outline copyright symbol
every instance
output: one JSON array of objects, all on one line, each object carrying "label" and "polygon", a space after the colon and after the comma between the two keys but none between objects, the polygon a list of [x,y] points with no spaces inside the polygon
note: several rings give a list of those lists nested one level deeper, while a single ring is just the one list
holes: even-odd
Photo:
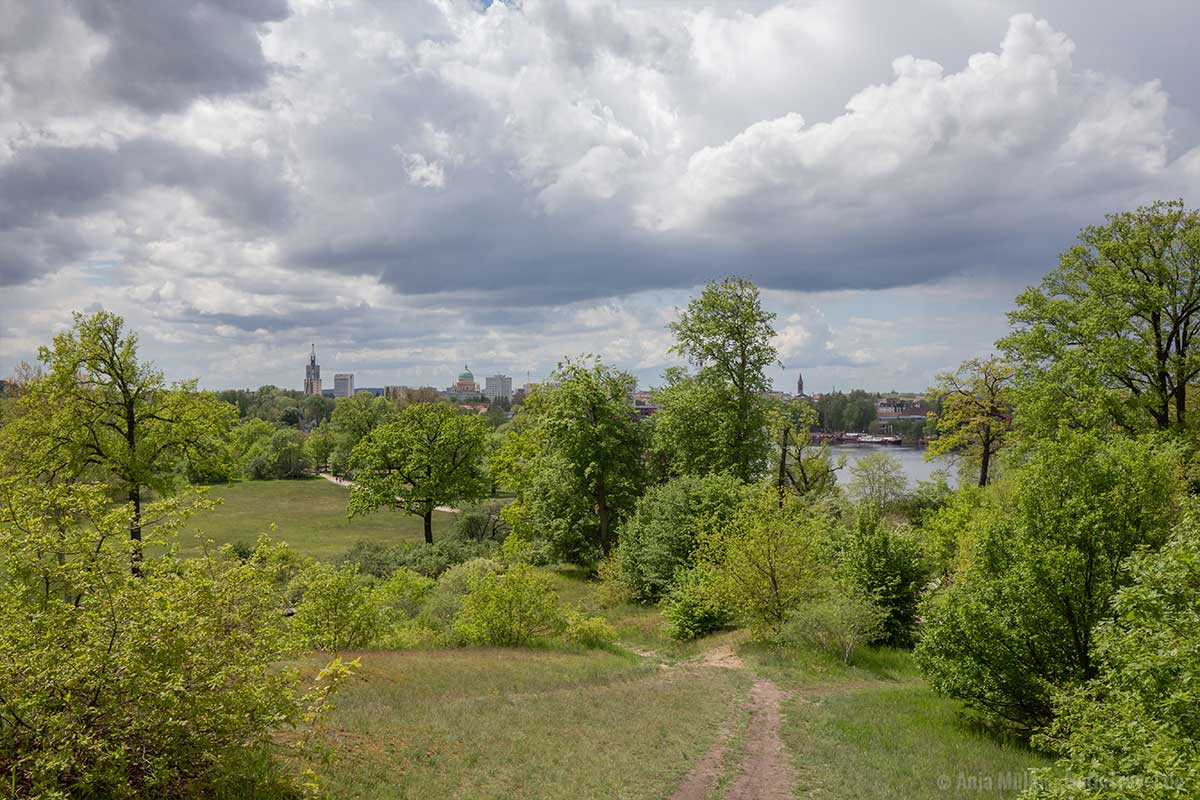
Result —
[{"label": "copyright symbol", "polygon": [[937,782],[939,789],[946,791],[951,787],[951,779],[949,775],[943,774],[938,777]]}]

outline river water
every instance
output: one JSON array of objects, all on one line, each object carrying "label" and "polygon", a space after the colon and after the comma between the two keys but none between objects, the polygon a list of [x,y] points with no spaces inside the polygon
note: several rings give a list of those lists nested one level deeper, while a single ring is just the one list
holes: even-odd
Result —
[{"label": "river water", "polygon": [[925,460],[925,447],[869,444],[838,444],[829,446],[835,463],[843,454],[846,458],[846,467],[836,473],[839,483],[845,484],[852,479],[849,468],[861,458],[872,453],[884,452],[901,463],[911,488],[919,481],[929,479],[934,471],[939,469],[946,472],[951,485],[957,484],[956,466],[943,457],[938,457],[930,461]]}]

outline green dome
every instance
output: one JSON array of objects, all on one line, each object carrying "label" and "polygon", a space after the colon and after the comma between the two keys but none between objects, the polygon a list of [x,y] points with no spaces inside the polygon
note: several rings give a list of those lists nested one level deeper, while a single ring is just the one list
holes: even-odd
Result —
[{"label": "green dome", "polygon": [[459,381],[468,382],[473,382],[474,378],[473,374],[469,369],[469,367],[465,367],[464,372],[458,376]]}]

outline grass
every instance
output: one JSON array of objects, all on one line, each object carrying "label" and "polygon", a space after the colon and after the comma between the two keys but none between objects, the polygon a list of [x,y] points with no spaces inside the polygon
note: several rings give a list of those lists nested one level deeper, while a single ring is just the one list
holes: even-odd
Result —
[{"label": "grass", "polygon": [[935,696],[921,680],[909,652],[884,649],[864,651],[850,667],[813,652],[771,653],[761,651],[748,653],[748,659],[757,670],[791,692],[783,709],[784,723],[781,735],[792,756],[798,776],[797,796],[828,798],[904,798],[1015,797],[1027,784],[1027,768],[1051,766],[1051,760],[1016,741],[999,739],[964,721],[955,702]]},{"label": "grass", "polygon": [[[325,559],[336,557],[362,538],[390,543],[423,541],[423,521],[416,516],[393,511],[383,511],[352,519],[347,518],[348,488],[336,485],[322,478],[304,480],[248,481],[211,487],[209,497],[224,500],[216,510],[196,515],[180,535],[181,546],[190,548],[197,535],[211,539],[218,544],[242,542],[253,544],[261,534],[270,533],[272,523],[277,526],[272,538],[285,541],[302,554]],[[433,522],[435,540],[448,531],[454,515],[435,511]]]},{"label": "grass", "polygon": [[414,797],[505,798],[665,798],[713,742],[721,724],[748,689],[748,676],[734,671],[691,668],[662,670],[623,653],[496,649],[363,653],[363,673],[337,697],[337,707],[328,722],[332,756],[319,770],[329,797],[382,799]]}]

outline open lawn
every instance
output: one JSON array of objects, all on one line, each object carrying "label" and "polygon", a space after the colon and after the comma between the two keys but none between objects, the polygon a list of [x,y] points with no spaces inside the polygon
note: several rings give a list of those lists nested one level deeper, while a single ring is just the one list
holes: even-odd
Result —
[{"label": "open lawn", "polygon": [[[1026,768],[1050,763],[1019,744],[996,739],[964,722],[953,703],[934,696],[922,682],[907,651],[865,650],[850,667],[811,651],[776,651],[746,644],[744,632],[732,631],[684,645],[666,640],[657,608],[624,606],[602,611],[619,630],[623,646],[613,651],[470,649],[360,652],[363,668],[337,698],[324,735],[330,758],[313,763],[329,796],[341,798],[601,798],[705,800],[788,797],[824,799],[1014,797],[1025,782]],[[595,610],[594,588],[577,569],[550,570],[561,599]],[[322,661],[316,655],[306,664],[314,670]]]},{"label": "open lawn", "polygon": [[[222,498],[223,504],[213,511],[198,514],[180,534],[181,547],[192,549],[198,534],[219,544],[241,542],[252,544],[274,524],[278,527],[272,537],[287,542],[300,553],[320,558],[334,558],[361,538],[391,543],[423,541],[422,520],[416,516],[387,510],[348,520],[347,509],[349,489],[320,478],[302,480],[248,481],[210,487],[210,498]],[[451,525],[454,514],[434,512],[434,538],[445,534]]]}]

